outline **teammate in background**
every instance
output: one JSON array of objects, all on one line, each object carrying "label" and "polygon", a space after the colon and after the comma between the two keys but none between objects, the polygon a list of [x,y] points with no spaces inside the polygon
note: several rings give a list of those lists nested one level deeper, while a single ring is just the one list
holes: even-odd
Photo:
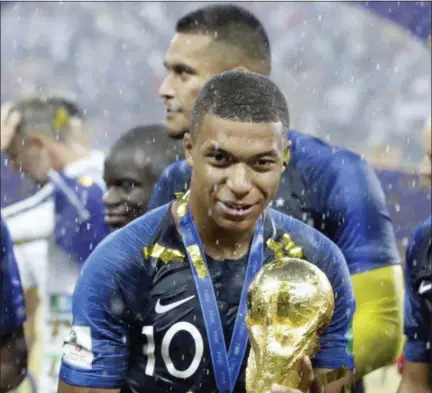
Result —
[{"label": "teammate in background", "polygon": [[[361,379],[365,374],[391,363],[398,357],[402,349],[402,306],[403,280],[398,251],[385,197],[377,177],[365,160],[348,150],[335,148],[314,137],[290,130],[288,137],[292,144],[291,158],[287,170],[282,177],[280,188],[273,200],[273,206],[285,214],[299,219],[314,227],[335,242],[343,252],[352,276],[357,306],[354,322],[354,351],[356,362],[356,379]],[[170,137],[181,138],[190,128],[192,107],[201,86],[211,77],[221,72],[236,68],[249,70],[269,75],[271,67],[271,55],[269,39],[261,23],[249,12],[235,5],[208,5],[188,14],[177,22],[176,31],[165,57],[165,64],[168,74],[160,88],[160,94],[165,102],[167,127]],[[190,181],[192,169],[187,161],[180,161],[170,166],[158,182],[149,207],[154,208],[171,201],[176,193],[184,192]]]},{"label": "teammate in background", "polygon": [[91,151],[89,135],[83,126],[83,117],[76,104],[59,97],[46,99],[38,98],[27,99],[2,108],[1,132],[12,136],[9,144],[5,150],[13,167],[21,171],[36,183],[40,188],[36,194],[1,211],[10,230],[16,249],[21,277],[26,296],[26,307],[30,319],[34,319],[39,299],[41,300],[44,324],[41,333],[42,354],[38,356],[36,368],[41,367],[38,386],[40,392],[51,393],[56,391],[61,354],[62,340],[71,327],[71,300],[74,286],[83,262],[98,242],[106,236],[108,230],[104,222],[102,178],[103,154]]},{"label": "teammate in background", "polygon": [[156,182],[166,167],[175,160],[178,153],[177,149],[172,147],[172,140],[168,137],[166,128],[162,125],[155,124],[136,127],[126,132],[111,148],[105,160],[104,171],[104,178],[106,185],[106,192],[104,198],[106,224],[113,230],[120,228],[124,226],[147,211],[148,203]]},{"label": "teammate in background", "polygon": [[[27,348],[25,340],[23,326],[26,318],[24,297],[17,264],[13,250],[13,245],[8,228],[5,224],[2,217],[0,215],[0,234],[1,238],[0,251],[0,393],[5,393],[17,387],[25,377],[27,369]],[[2,128],[0,150],[4,151],[9,145],[13,135]]]},{"label": "teammate in background", "polygon": [[[228,72],[212,79],[203,88],[195,104],[191,134],[185,135],[185,155],[193,168],[193,172],[188,201],[177,201],[150,212],[109,236],[88,259],[77,284],[73,302],[74,326],[65,346],[58,393],[160,393],[173,392],[212,393],[222,391],[244,392],[247,340],[242,340],[245,325],[234,323],[239,308],[240,322],[246,306],[246,297],[241,295],[262,263],[267,263],[275,258],[273,243],[279,244],[283,235],[289,235],[293,243],[285,249],[287,256],[301,248],[305,259],[317,265],[329,278],[335,294],[335,311],[330,325],[320,338],[321,349],[313,360],[316,376],[341,367],[353,368],[353,358],[349,351],[351,318],[355,307],[349,273],[342,255],[335,245],[317,231],[290,217],[266,208],[278,188],[281,175],[285,167],[284,158],[290,146],[283,137],[290,120],[285,99],[275,84],[262,75],[242,72]],[[217,353],[227,353],[226,342],[236,351],[229,350],[232,368],[224,361],[215,369],[212,365]],[[338,379],[325,387],[325,392],[340,392],[344,380]],[[299,393],[299,390],[275,386],[273,392]],[[306,373],[302,392],[309,389],[312,377]],[[219,327],[206,325],[210,321],[220,314],[221,319]],[[201,258],[194,259],[195,252],[186,253],[193,248],[200,248]],[[196,288],[194,280],[201,280]],[[240,370],[239,378],[233,370]]]},{"label": "teammate in background", "polygon": [[[405,357],[402,378],[398,393],[430,393],[432,388],[432,352],[431,348],[432,336],[432,230],[431,217],[429,217],[416,231],[407,248],[405,276],[405,334],[407,338],[404,356]],[[432,182],[431,125],[430,117],[424,131],[425,160],[421,168],[421,173],[430,186]]]}]

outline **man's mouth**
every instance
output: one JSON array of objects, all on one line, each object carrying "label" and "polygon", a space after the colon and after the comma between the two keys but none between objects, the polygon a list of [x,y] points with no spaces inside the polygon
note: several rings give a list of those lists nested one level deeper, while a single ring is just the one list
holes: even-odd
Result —
[{"label": "man's mouth", "polygon": [[172,103],[169,103],[165,104],[166,112],[169,114],[173,114],[182,112],[181,111],[181,107],[177,104]]},{"label": "man's mouth", "polygon": [[254,205],[248,204],[242,204],[234,202],[226,201],[218,201],[217,204],[222,213],[223,213],[230,216],[242,217],[248,215],[251,211]]}]

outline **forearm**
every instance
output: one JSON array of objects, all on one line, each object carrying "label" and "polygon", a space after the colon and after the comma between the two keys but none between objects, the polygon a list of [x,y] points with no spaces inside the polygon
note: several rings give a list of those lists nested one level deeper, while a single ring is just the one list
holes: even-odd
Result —
[{"label": "forearm", "polygon": [[414,362],[406,361],[404,365],[404,369],[400,386],[397,393],[431,393],[431,387],[429,381],[429,367],[427,363],[418,363]]}]

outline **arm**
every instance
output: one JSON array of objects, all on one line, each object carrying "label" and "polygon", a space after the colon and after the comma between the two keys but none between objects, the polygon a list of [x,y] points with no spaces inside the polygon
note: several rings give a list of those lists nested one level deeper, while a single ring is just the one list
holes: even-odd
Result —
[{"label": "arm", "polygon": [[27,367],[27,350],[23,328],[24,327],[20,326],[12,332],[0,335],[0,393],[5,393],[17,387],[23,380],[26,375]]},{"label": "arm", "polygon": [[64,340],[62,364],[59,376],[60,381],[59,392],[117,392],[123,384],[129,364],[129,330],[124,318],[124,313],[112,307],[113,302],[122,304],[126,307],[123,295],[126,287],[125,281],[126,277],[137,275],[135,271],[126,271],[132,256],[127,254],[128,247],[122,239],[119,244],[111,237],[103,242],[92,254],[83,267],[82,272],[75,289],[72,308],[73,316],[73,325],[69,337]]},{"label": "arm", "polygon": [[426,363],[418,363],[406,361],[404,365],[404,369],[401,382],[397,393],[430,393],[429,376],[429,365]]},{"label": "arm", "polygon": [[352,275],[379,267],[400,264],[400,260],[395,237],[384,193],[376,174],[366,161],[348,152],[341,153],[333,157],[327,170],[322,171],[323,179],[318,183],[323,188],[320,197],[321,210],[326,216],[324,232],[342,251]]},{"label": "arm", "polygon": [[109,230],[104,221],[103,190],[99,185],[88,176],[84,176],[76,178],[72,178],[58,172],[50,171],[50,179],[55,185],[54,197],[55,203],[56,222],[55,227],[55,237],[58,243],[75,261],[83,263],[100,242],[109,234]]}]

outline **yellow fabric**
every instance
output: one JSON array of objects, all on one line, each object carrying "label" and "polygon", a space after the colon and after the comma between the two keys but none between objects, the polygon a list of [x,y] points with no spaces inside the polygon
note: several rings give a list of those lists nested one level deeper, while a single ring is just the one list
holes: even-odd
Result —
[{"label": "yellow fabric", "polygon": [[352,280],[357,307],[353,322],[354,343],[353,348],[356,367],[356,379],[360,379],[370,372],[390,364],[400,356],[403,346],[403,301],[404,291],[402,266],[395,265],[381,268],[353,275]]}]

